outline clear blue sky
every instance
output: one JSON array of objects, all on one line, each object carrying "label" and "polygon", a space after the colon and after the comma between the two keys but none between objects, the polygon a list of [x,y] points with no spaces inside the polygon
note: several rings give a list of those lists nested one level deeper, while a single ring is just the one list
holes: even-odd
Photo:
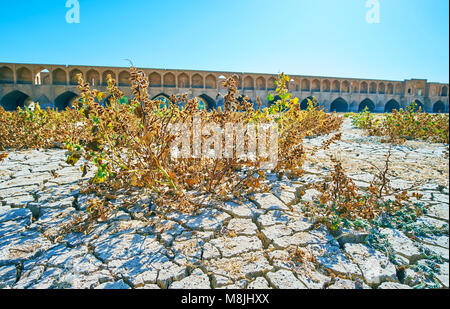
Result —
[{"label": "clear blue sky", "polygon": [[0,62],[127,66],[126,58],[133,60],[137,67],[234,71],[243,72],[277,73],[282,71],[292,74],[401,80],[412,78],[424,78],[434,82],[449,82],[449,0],[380,0],[380,24],[370,24],[366,22],[366,0],[160,0],[80,0],[80,24],[66,24],[66,0],[28,0],[22,1],[0,0]]}]

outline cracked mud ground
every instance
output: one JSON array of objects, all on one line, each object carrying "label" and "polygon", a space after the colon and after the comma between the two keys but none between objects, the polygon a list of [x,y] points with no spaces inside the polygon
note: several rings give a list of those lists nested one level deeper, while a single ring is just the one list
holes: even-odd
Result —
[{"label": "cracked mud ground", "polygon": [[[403,145],[394,147],[392,159],[393,173],[392,185],[400,189],[411,188],[422,194],[427,214],[415,221],[412,227],[426,231],[439,230],[445,232],[438,234],[419,233],[419,236],[392,228],[383,228],[378,231],[390,251],[384,251],[356,238],[339,242],[323,227],[314,226],[302,213],[302,202],[314,199],[315,190],[306,190],[306,194],[300,197],[298,192],[309,184],[322,181],[329,173],[331,166],[324,152],[319,152],[305,163],[305,176],[295,181],[268,174],[268,180],[272,188],[269,193],[257,194],[244,201],[210,203],[193,215],[172,212],[155,214],[149,218],[143,214],[153,209],[145,195],[132,207],[120,208],[123,199],[119,193],[113,203],[120,209],[106,221],[98,224],[89,235],[73,233],[59,235],[60,226],[85,211],[88,200],[95,196],[81,194],[80,190],[89,175],[83,178],[79,166],[71,167],[64,163],[66,153],[62,150],[46,150],[12,151],[0,165],[0,289],[47,288],[117,288],[174,288],[303,289],[348,289],[432,287],[449,288],[449,243],[448,239],[449,195],[447,145],[410,141]],[[364,136],[363,132],[352,127],[350,118],[344,121],[342,141],[331,146],[329,150],[341,158],[348,174],[363,191],[371,180],[372,164],[383,166],[388,147],[377,138]],[[320,145],[327,137],[319,137],[305,140],[305,145],[310,148]]]}]

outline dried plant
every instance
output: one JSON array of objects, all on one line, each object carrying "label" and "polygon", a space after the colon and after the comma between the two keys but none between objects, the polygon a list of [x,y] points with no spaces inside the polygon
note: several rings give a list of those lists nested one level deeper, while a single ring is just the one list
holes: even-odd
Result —
[{"label": "dried plant", "polygon": [[420,106],[417,112],[417,103],[413,102],[406,110],[400,109],[399,111],[394,110],[392,114],[386,114],[381,117],[375,116],[367,110],[353,116],[353,123],[360,128],[366,130],[369,135],[380,136],[384,136],[388,137],[388,142],[402,143],[409,139],[415,139],[449,144],[449,114],[435,114],[423,113]]}]

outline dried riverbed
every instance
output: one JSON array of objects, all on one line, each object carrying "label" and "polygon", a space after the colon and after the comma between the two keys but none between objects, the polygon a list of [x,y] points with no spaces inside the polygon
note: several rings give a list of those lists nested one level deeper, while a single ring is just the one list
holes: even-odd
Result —
[{"label": "dried riverbed", "polygon": [[[64,163],[65,155],[63,150],[10,151],[6,159],[0,163],[0,288],[156,288],[239,288],[350,289],[427,287],[449,288],[449,248],[448,231],[449,209],[449,184],[448,145],[409,141],[403,145],[393,147],[391,161],[394,187],[420,192],[427,214],[413,224],[419,235],[392,228],[380,228],[377,235],[386,246],[376,246],[367,241],[352,240],[338,242],[324,227],[316,227],[302,214],[302,202],[314,199],[315,190],[307,190],[305,195],[298,195],[310,184],[324,180],[332,167],[325,152],[319,151],[305,163],[306,174],[299,180],[278,179],[274,174],[269,180],[272,187],[271,193],[258,194],[242,202],[212,202],[193,215],[155,212],[145,195],[132,207],[120,208],[123,199],[120,195],[113,201],[120,209],[105,222],[99,223],[89,235],[73,233],[60,234],[62,226],[77,215],[84,213],[88,200],[94,196],[80,194],[80,188],[89,175],[83,178],[79,166],[71,167]],[[376,166],[382,167],[389,147],[378,138],[365,136],[362,131],[352,127],[350,119],[345,119],[342,140],[331,146],[329,150],[341,158],[344,167],[362,191],[367,188]],[[307,139],[304,144],[310,149],[321,144],[327,137]]]}]

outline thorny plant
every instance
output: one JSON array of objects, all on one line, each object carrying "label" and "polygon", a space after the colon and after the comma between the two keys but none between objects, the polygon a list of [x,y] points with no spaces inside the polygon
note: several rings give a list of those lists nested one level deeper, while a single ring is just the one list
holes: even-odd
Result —
[{"label": "thorny plant", "polygon": [[0,151],[9,148],[19,149],[34,148],[51,148],[62,145],[67,141],[75,139],[79,140],[86,136],[87,132],[82,124],[82,118],[76,111],[68,109],[62,113],[49,108],[42,110],[37,102],[33,108],[25,107],[21,110],[20,106],[17,111],[11,112],[6,112],[0,105]]},{"label": "thorny plant", "polygon": [[[82,157],[87,160],[82,170],[87,171],[91,161],[96,167],[95,175],[91,181],[90,189],[102,195],[112,194],[118,190],[136,188],[149,189],[155,204],[168,210],[192,211],[203,204],[196,202],[198,196],[216,197],[225,199],[242,196],[256,191],[268,190],[265,180],[265,171],[259,167],[260,160],[243,159],[236,155],[231,158],[210,158],[202,156],[195,158],[172,158],[170,144],[179,137],[171,132],[171,125],[178,123],[191,123],[195,117],[200,117],[203,123],[214,123],[222,127],[227,123],[252,124],[277,123],[279,132],[279,158],[275,171],[292,177],[300,176],[305,153],[301,142],[304,137],[320,134],[326,134],[338,129],[342,123],[342,118],[319,109],[316,102],[311,102],[306,112],[301,110],[297,98],[292,99],[287,90],[288,75],[280,74],[276,91],[282,98],[269,108],[255,110],[247,97],[239,99],[235,77],[229,77],[223,84],[228,90],[225,100],[224,109],[209,111],[199,110],[197,98],[187,100],[187,95],[171,96],[169,105],[149,99],[148,90],[149,82],[143,71],[131,67],[131,81],[134,98],[130,104],[120,104],[123,94],[115,85],[115,81],[108,75],[108,94],[92,90],[79,74],[78,78],[81,97],[75,110],[85,118],[84,122],[89,133],[87,138],[79,143],[67,142],[67,148],[70,153],[67,162],[75,165]],[[106,95],[110,98],[108,105],[102,106],[95,102],[102,100]],[[243,139],[246,146],[251,142],[247,134]],[[208,137],[202,136],[203,142]]]},{"label": "thorny plant", "polygon": [[[391,144],[383,167],[372,166],[377,170],[366,192],[361,191],[355,184],[351,178],[346,175],[340,159],[334,155],[330,155],[330,159],[333,165],[333,169],[327,181],[323,183],[317,183],[312,187],[320,193],[316,201],[305,203],[304,207],[307,214],[326,226],[332,230],[337,230],[343,227],[350,227],[358,229],[366,229],[370,226],[363,222],[372,223],[380,218],[393,215],[398,212],[412,206],[411,199],[421,200],[422,195],[418,193],[408,194],[408,190],[399,190],[392,187],[390,183],[390,161],[392,153],[392,144]],[[416,216],[420,216],[421,208],[413,207],[416,212]]]},{"label": "thorny plant", "polygon": [[378,136],[384,136],[388,137],[387,142],[403,143],[408,139],[415,139],[429,141],[439,143],[449,143],[449,114],[435,114],[423,113],[420,106],[417,111],[417,103],[413,102],[406,110],[400,109],[399,111],[394,110],[392,114],[386,114],[382,116],[373,114],[367,109],[360,113],[352,116],[354,125],[367,131],[369,135]]}]

